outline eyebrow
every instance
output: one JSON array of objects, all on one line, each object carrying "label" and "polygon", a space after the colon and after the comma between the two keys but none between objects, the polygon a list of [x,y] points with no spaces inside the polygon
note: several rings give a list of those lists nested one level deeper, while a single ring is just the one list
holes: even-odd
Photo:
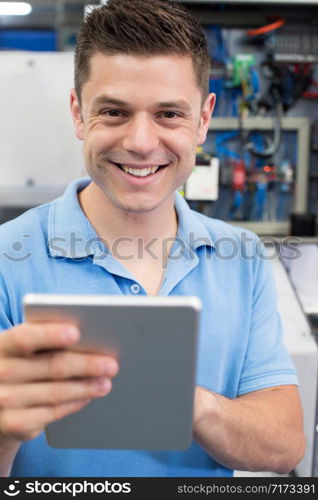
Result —
[{"label": "eyebrow", "polygon": [[99,106],[102,105],[108,104],[113,105],[123,106],[127,106],[129,104],[124,101],[110,97],[106,96],[98,96],[93,102],[93,106],[94,108]]},{"label": "eyebrow", "polygon": [[[93,102],[93,109],[95,109],[101,105],[111,105],[127,107],[129,108],[131,106],[128,102],[115,98],[108,96],[104,95],[96,98]],[[186,101],[181,99],[181,100],[162,102],[157,103],[156,106],[159,108],[175,108],[182,109],[186,111],[190,111],[191,109],[189,105]]]}]

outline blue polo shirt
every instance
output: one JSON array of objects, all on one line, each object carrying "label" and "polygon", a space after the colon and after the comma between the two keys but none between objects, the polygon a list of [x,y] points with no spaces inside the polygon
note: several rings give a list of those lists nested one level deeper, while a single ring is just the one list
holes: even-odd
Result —
[{"label": "blue polo shirt", "polygon": [[[197,295],[203,306],[199,338],[197,384],[230,398],[268,387],[297,383],[293,364],[283,344],[281,323],[277,313],[275,291],[270,265],[264,256],[264,250],[255,234],[220,221],[208,218],[191,210],[183,198],[177,194],[175,204],[178,216],[178,233],[170,255],[159,295]],[[112,255],[101,241],[79,205],[77,193],[89,183],[89,178],[70,183],[63,196],[49,203],[30,210],[14,220],[0,226],[0,290],[1,294],[0,329],[6,329],[23,321],[21,302],[25,293],[112,294],[147,294],[142,286]],[[48,447],[43,433],[38,438],[22,444],[13,465],[12,476],[32,477],[181,476],[231,476],[233,472],[215,461],[195,441],[187,451],[63,450]]]}]

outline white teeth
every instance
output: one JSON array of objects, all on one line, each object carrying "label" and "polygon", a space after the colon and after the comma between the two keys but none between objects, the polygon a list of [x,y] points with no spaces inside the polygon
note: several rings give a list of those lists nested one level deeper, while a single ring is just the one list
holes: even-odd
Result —
[{"label": "white teeth", "polygon": [[146,168],[133,168],[123,165],[121,165],[121,167],[125,172],[138,177],[144,177],[155,173],[159,168],[159,166],[155,166]]}]

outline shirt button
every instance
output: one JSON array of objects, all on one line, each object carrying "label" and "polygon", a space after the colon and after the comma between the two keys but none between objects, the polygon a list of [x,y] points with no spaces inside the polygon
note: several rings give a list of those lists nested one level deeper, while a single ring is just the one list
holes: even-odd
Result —
[{"label": "shirt button", "polygon": [[136,295],[136,294],[140,293],[141,287],[137,284],[136,283],[130,286],[131,293]]}]

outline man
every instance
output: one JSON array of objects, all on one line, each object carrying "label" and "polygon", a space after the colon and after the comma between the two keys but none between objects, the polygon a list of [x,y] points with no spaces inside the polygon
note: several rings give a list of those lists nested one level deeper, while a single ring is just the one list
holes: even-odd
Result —
[{"label": "man", "polygon": [[[87,170],[91,179],[73,182],[61,198],[31,211],[1,227],[1,327],[5,330],[0,337],[0,458],[2,475],[26,476],[231,476],[233,469],[268,470],[284,473],[294,468],[305,452],[301,409],[294,370],[281,339],[281,328],[276,310],[273,283],[267,263],[260,256],[258,239],[250,233],[243,244],[243,232],[226,224],[192,212],[176,191],[191,173],[195,160],[196,147],[205,141],[215,96],[208,93],[209,58],[202,29],[181,6],[162,0],[111,0],[107,5],[94,10],[82,24],[77,43],[75,59],[75,89],[71,93],[71,109],[77,137],[82,141]],[[46,424],[78,410],[95,397],[105,397],[111,389],[111,380],[120,368],[113,358],[64,350],[76,344],[81,332],[59,324],[38,325],[23,323],[21,300],[26,292],[198,295],[203,303],[200,337],[192,448],[181,452],[115,451],[109,450],[59,450],[48,447],[42,432]],[[179,240],[185,242],[177,260],[171,258]],[[229,242],[240,246],[242,251],[230,257]],[[140,240],[145,250],[151,246],[140,259]]]}]

